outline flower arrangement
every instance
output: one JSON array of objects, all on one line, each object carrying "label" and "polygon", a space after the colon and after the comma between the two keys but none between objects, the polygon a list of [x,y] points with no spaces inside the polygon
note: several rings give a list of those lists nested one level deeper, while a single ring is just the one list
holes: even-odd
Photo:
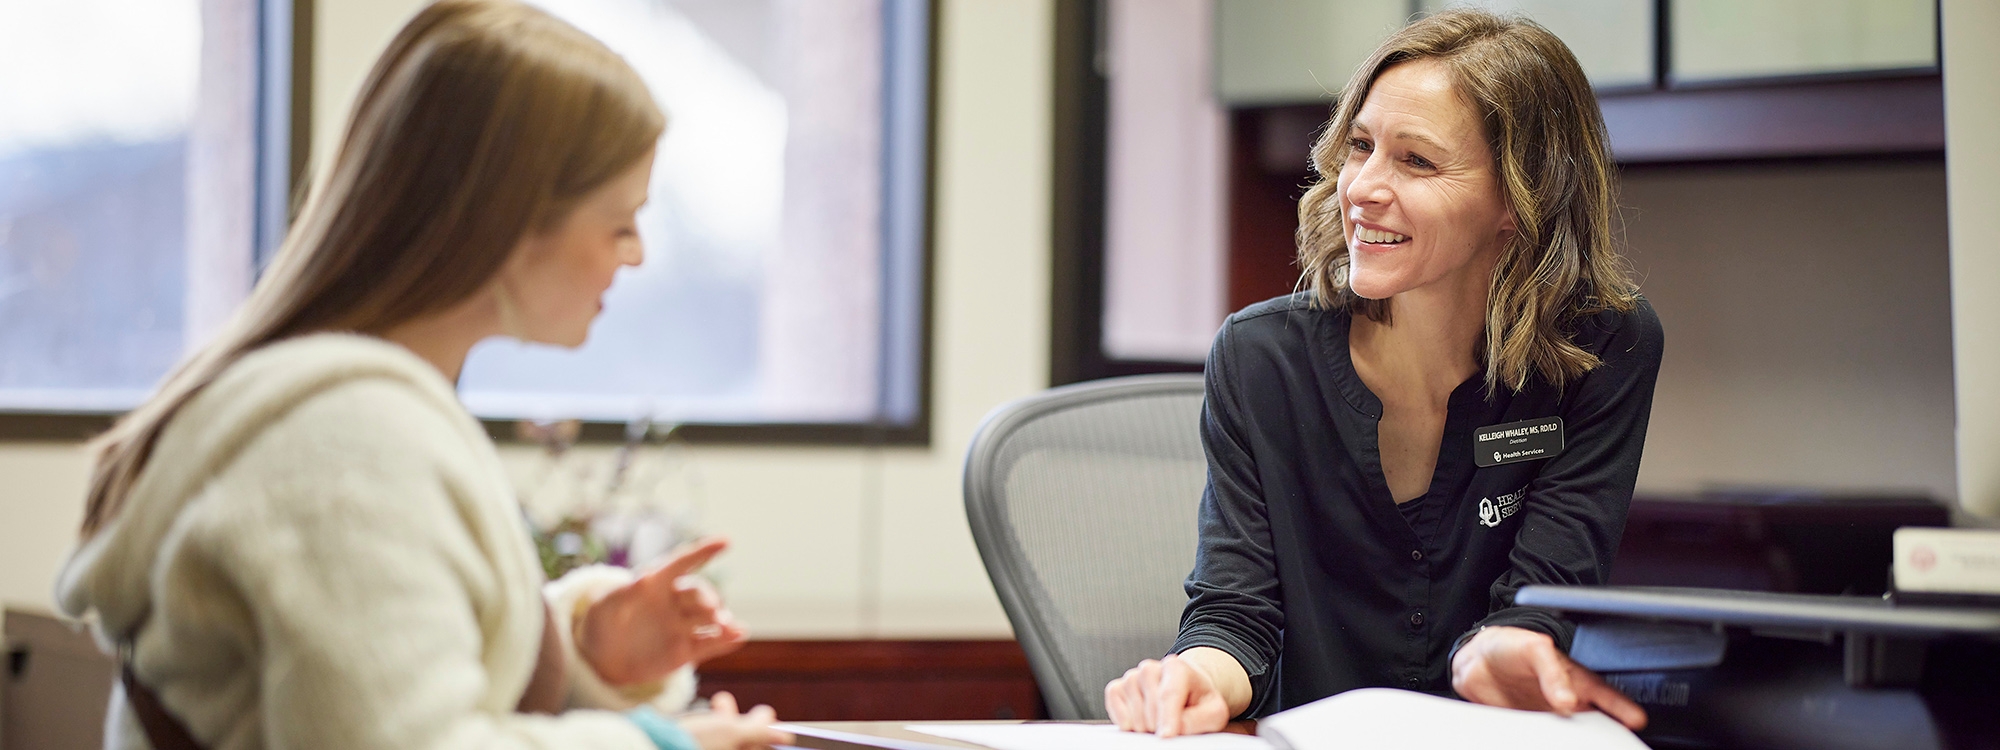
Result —
[{"label": "flower arrangement", "polygon": [[582,427],[578,421],[518,422],[517,436],[542,448],[536,460],[516,463],[514,481],[547,577],[552,580],[577,567],[598,563],[641,569],[682,544],[700,537],[699,519],[704,503],[701,478],[674,434],[678,425],[661,425],[644,418],[628,424],[623,443],[608,456],[599,451],[573,451]]}]

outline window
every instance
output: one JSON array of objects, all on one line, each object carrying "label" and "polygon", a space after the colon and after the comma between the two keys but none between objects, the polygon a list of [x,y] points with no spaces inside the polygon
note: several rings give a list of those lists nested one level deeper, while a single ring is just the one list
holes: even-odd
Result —
[{"label": "window", "polygon": [[639,215],[648,260],[618,277],[586,345],[575,351],[495,341],[474,350],[460,386],[472,411],[490,418],[568,418],[752,424],[913,426],[919,420],[928,128],[929,4],[919,0],[538,0],[540,5],[602,40],[638,68],[669,117],[654,169],[650,203]]},{"label": "window", "polygon": [[191,343],[217,329],[250,289],[260,247],[274,246],[283,224],[289,185],[301,162],[288,157],[294,119],[289,38],[294,31],[290,0],[80,0],[68,3],[0,3],[0,410],[16,412],[114,413],[138,404]]},{"label": "window", "polygon": [[1113,0],[1105,4],[1107,104],[1103,352],[1117,360],[1200,362],[1227,312],[1221,280],[1224,273],[1227,118],[1211,83],[1214,12],[1205,0]]},{"label": "window", "polygon": [[10,3],[0,6],[0,352],[0,405],[18,410],[120,409],[134,405],[176,359],[189,332],[210,322],[189,306],[189,233],[215,230],[189,222],[187,186],[219,164],[195,152],[197,139],[211,146],[248,123],[221,121],[220,112],[199,111],[204,31],[197,1],[97,0],[71,3]]},{"label": "window", "polygon": [[[460,384],[464,401],[481,417],[789,426],[803,439],[923,440],[929,178],[931,19],[930,0],[545,0],[541,6],[603,40],[639,69],[670,118],[657,158],[651,202],[640,218],[648,262],[619,276],[588,344],[577,352],[496,342],[474,350]],[[0,348],[0,411],[111,415],[137,404],[188,348],[217,327],[246,295],[259,264],[282,235],[288,192],[304,159],[290,147],[305,72],[291,63],[292,0],[92,0],[0,5]]]}]

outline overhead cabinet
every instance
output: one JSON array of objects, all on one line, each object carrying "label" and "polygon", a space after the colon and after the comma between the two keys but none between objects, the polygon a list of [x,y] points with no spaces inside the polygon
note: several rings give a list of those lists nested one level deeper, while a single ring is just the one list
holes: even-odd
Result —
[{"label": "overhead cabinet", "polygon": [[1935,71],[1938,65],[1938,18],[1936,0],[1669,0],[1671,46],[1668,81],[1674,85],[1707,84],[1800,76],[1833,76]]},{"label": "overhead cabinet", "polygon": [[[1215,0],[1215,97],[1225,108],[1327,107],[1376,45],[1415,14],[1466,6],[1532,18],[1566,41],[1599,94],[1617,158],[1626,163],[1942,151],[1943,141],[1942,87],[1938,71],[1938,12],[1935,0]],[[1265,151],[1302,154],[1305,143],[1266,143]]]}]

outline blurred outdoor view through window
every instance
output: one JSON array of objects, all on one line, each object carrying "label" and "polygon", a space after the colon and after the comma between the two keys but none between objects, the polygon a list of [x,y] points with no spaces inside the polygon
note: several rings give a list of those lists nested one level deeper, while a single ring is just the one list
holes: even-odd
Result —
[{"label": "blurred outdoor view through window", "polygon": [[183,339],[186,254],[185,192],[189,126],[195,107],[201,36],[196,0],[81,0],[73,2],[0,1],[0,353],[0,407],[55,410],[121,409],[134,405],[180,355]]},{"label": "blurred outdoor view through window", "polygon": [[[668,116],[647,205],[638,218],[647,262],[619,274],[587,345],[575,351],[494,341],[475,349],[459,385],[474,414],[504,418],[816,423],[905,422],[914,413],[916,325],[922,221],[902,196],[920,195],[925,132],[894,113],[920,111],[927,61],[892,46],[926,4],[918,0],[536,0],[536,4],[601,39],[635,66]],[[115,411],[135,405],[192,342],[201,341],[218,298],[232,308],[248,280],[203,285],[208,276],[227,273],[197,227],[217,203],[238,201],[247,215],[253,195],[221,197],[187,165],[213,97],[198,87],[217,53],[203,12],[235,0],[90,0],[73,4],[0,0],[0,349],[0,410]]]},{"label": "blurred outdoor view through window", "polygon": [[494,341],[474,353],[461,384],[466,401],[477,413],[518,417],[626,419],[647,414],[675,421],[862,421],[876,417],[881,346],[884,10],[882,0],[537,0],[538,4],[595,36],[626,57],[647,81],[669,120],[654,169],[650,203],[639,215],[647,262],[620,273],[587,345],[574,352]]}]

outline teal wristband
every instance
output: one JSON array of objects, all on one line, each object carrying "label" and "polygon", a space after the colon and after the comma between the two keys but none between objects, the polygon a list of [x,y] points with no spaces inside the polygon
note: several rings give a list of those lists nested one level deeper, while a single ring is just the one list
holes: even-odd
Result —
[{"label": "teal wristband", "polygon": [[650,706],[643,706],[625,713],[626,717],[641,729],[659,750],[701,750],[694,737],[677,723],[663,715]]}]

